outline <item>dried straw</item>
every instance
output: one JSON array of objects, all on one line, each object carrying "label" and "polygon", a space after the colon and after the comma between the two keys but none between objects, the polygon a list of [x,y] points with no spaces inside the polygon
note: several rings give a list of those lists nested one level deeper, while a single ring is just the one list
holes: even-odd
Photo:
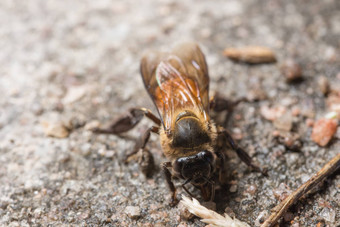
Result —
[{"label": "dried straw", "polygon": [[223,216],[213,211],[208,209],[200,204],[197,200],[193,198],[192,200],[185,196],[182,196],[182,198],[181,203],[193,214],[201,218],[202,218],[202,222],[209,224],[215,227],[251,227],[246,223],[241,221],[235,218],[235,219],[232,218],[226,214]]}]

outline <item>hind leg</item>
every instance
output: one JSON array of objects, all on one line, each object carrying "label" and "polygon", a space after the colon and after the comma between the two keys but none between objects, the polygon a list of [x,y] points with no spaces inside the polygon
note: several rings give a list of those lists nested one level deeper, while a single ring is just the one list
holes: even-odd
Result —
[{"label": "hind leg", "polygon": [[150,110],[143,108],[131,108],[128,113],[118,118],[111,123],[109,127],[103,128],[96,128],[92,130],[94,133],[111,134],[118,135],[122,133],[126,132],[132,129],[142,120],[144,116],[152,120],[158,126],[153,126],[145,131],[143,135],[135,145],[133,150],[126,155],[123,162],[127,163],[129,158],[137,153],[141,150],[142,151],[141,155],[139,159],[139,163],[141,170],[146,176],[150,176],[154,166],[154,160],[152,155],[149,151],[145,149],[146,145],[149,140],[151,132],[158,134],[159,132],[159,127],[161,123],[161,120],[153,114]]}]

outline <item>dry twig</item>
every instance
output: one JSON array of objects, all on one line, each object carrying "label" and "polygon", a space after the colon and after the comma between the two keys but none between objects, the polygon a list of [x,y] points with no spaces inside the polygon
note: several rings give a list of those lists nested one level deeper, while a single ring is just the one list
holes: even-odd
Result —
[{"label": "dry twig", "polygon": [[270,49],[266,47],[256,46],[246,46],[248,47],[234,48],[226,48],[223,53],[226,56],[231,59],[235,61],[243,62],[251,64],[270,63],[276,62],[276,58],[274,52]]},{"label": "dry twig", "polygon": [[261,226],[262,227],[267,227],[274,226],[277,222],[284,214],[288,209],[288,208],[301,198],[302,196],[306,195],[309,191],[334,172],[340,167],[340,154],[339,154],[335,157],[324,166],[320,171],[310,178],[307,182],[302,185],[288,197],[284,200],[272,210],[272,214],[270,216]]}]

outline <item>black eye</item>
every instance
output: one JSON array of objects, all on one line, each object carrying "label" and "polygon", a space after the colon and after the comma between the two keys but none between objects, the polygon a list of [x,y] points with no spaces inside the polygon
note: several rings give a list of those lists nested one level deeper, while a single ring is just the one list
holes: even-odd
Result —
[{"label": "black eye", "polygon": [[173,167],[175,171],[181,173],[182,167],[183,169],[183,164],[186,158],[180,158],[176,160],[173,166]]},{"label": "black eye", "polygon": [[209,162],[212,162],[213,158],[213,156],[211,152],[209,151],[203,151],[198,154],[198,155],[200,158],[205,160]]}]

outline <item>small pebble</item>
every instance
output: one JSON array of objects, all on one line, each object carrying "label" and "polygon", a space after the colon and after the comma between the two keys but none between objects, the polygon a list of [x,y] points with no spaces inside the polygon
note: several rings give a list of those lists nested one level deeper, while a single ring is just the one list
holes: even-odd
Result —
[{"label": "small pebble", "polygon": [[327,77],[323,76],[320,76],[318,79],[318,85],[320,90],[322,94],[326,96],[329,93],[330,89],[330,85],[328,80]]},{"label": "small pebble", "polygon": [[325,225],[325,223],[323,222],[318,222],[316,226],[317,227],[324,227]]},{"label": "small pebble", "polygon": [[68,89],[67,93],[63,99],[62,102],[65,106],[66,105],[74,103],[79,100],[83,97],[84,97],[87,91],[87,87],[85,86],[73,86]]},{"label": "small pebble", "polygon": [[71,160],[71,157],[69,153],[63,152],[59,154],[57,160],[58,162],[65,163]]},{"label": "small pebble", "polygon": [[94,121],[91,121],[87,123],[86,124],[84,127],[84,129],[90,131],[94,129],[99,127],[100,126],[100,122],[96,120],[92,120]]},{"label": "small pebble", "polygon": [[293,122],[292,116],[289,114],[284,114],[284,115],[275,119],[273,123],[276,129],[285,131],[289,132],[292,128],[293,124],[292,120]]},{"label": "small pebble", "polygon": [[296,61],[292,59],[288,59],[280,66],[281,72],[285,78],[287,83],[290,83],[298,81],[302,79],[302,71],[301,67]]},{"label": "small pebble", "polygon": [[236,140],[240,140],[244,137],[243,136],[241,129],[237,128],[233,128],[232,131],[232,137]]},{"label": "small pebble", "polygon": [[82,220],[88,219],[90,216],[90,211],[86,211],[84,212],[79,214],[78,218]]},{"label": "small pebble", "polygon": [[286,148],[292,151],[293,151],[297,152],[301,150],[303,145],[303,142],[302,142],[299,134],[290,132],[291,133],[282,133],[278,139],[281,144],[285,145]]},{"label": "small pebble", "polygon": [[280,135],[280,131],[276,130],[275,129],[272,133],[273,136],[275,137],[279,137]]},{"label": "small pebble", "polygon": [[80,147],[81,154],[85,156],[89,155],[91,152],[91,144],[89,143],[83,143]]},{"label": "small pebble", "polygon": [[237,185],[232,185],[229,189],[229,190],[231,193],[235,193],[237,190]]},{"label": "small pebble", "polygon": [[254,88],[249,91],[247,95],[247,99],[251,101],[258,101],[267,99],[267,94],[263,88],[257,87],[258,88]]},{"label": "small pebble", "polygon": [[132,219],[138,219],[141,215],[141,211],[139,207],[137,206],[127,206],[125,209],[125,213]]},{"label": "small pebble", "polygon": [[83,115],[77,114],[79,115],[71,117],[68,119],[67,120],[69,124],[68,128],[72,129],[76,129],[82,127],[86,124],[86,117]]},{"label": "small pebble", "polygon": [[54,110],[58,112],[63,112],[64,111],[64,107],[63,103],[62,103],[58,101],[59,102],[53,103],[52,108]]},{"label": "small pebble", "polygon": [[285,222],[289,222],[294,219],[294,214],[290,212],[288,212],[284,214],[284,220]]},{"label": "small pebble", "polygon": [[291,227],[299,227],[301,225],[297,222],[296,222],[292,224]]},{"label": "small pebble", "polygon": [[180,216],[181,220],[190,220],[194,218],[194,215],[190,212],[189,211],[186,207],[182,206],[180,202],[179,208],[180,212]]},{"label": "small pebble", "polygon": [[279,106],[270,108],[267,106],[261,106],[260,112],[263,117],[268,120],[273,121],[278,118],[282,116],[286,112],[286,108],[282,106]]},{"label": "small pebble", "polygon": [[327,222],[334,223],[336,218],[336,211],[333,209],[331,209],[326,207],[320,212],[320,216],[322,216]]},{"label": "small pebble", "polygon": [[254,195],[255,194],[257,190],[257,186],[253,184],[249,186],[246,190],[246,192],[247,192],[252,195]]},{"label": "small pebble", "polygon": [[314,120],[310,118],[307,118],[306,121],[306,125],[309,127],[313,127],[314,123]]},{"label": "small pebble", "polygon": [[299,116],[301,113],[301,109],[297,107],[294,107],[292,110],[292,115],[295,116]]},{"label": "small pebble", "polygon": [[40,217],[43,212],[42,213],[42,208],[37,208],[32,212],[34,213],[34,217],[36,218],[40,218]]},{"label": "small pebble", "polygon": [[315,122],[312,133],[311,138],[314,142],[321,146],[326,146],[330,141],[337,130],[337,121],[333,119],[322,118]]},{"label": "small pebble", "polygon": [[41,115],[44,111],[44,110],[41,104],[36,102],[34,103],[33,103],[31,107],[31,111],[37,116]]},{"label": "small pebble", "polygon": [[212,33],[212,30],[209,28],[204,28],[200,30],[200,34],[202,38],[206,39],[210,37],[211,37]]},{"label": "small pebble", "polygon": [[308,118],[314,118],[315,116],[315,112],[314,108],[315,110],[314,106],[310,105],[312,106],[308,106],[307,108],[303,108],[301,111],[301,115]]},{"label": "small pebble", "polygon": [[327,104],[328,109],[331,111],[337,112],[339,115],[340,117],[340,94],[335,93],[331,93],[327,98],[326,102]]},{"label": "small pebble", "polygon": [[111,150],[107,150],[102,148],[98,150],[98,154],[99,154],[104,157],[108,158],[112,158],[115,154],[115,151]]},{"label": "small pebble", "polygon": [[273,191],[273,195],[276,196],[274,197],[280,201],[282,201],[291,194],[291,190],[290,190],[289,186],[283,183],[281,183],[277,189],[276,187]]},{"label": "small pebble", "polygon": [[44,122],[43,125],[45,129],[44,130],[44,131],[47,136],[59,138],[64,138],[68,137],[69,133],[69,131],[65,125],[62,125],[64,124],[60,122],[56,123],[52,123]]},{"label": "small pebble", "polygon": [[255,221],[255,226],[259,226],[264,223],[264,222],[269,215],[268,211],[264,210],[265,211],[261,211]]}]

